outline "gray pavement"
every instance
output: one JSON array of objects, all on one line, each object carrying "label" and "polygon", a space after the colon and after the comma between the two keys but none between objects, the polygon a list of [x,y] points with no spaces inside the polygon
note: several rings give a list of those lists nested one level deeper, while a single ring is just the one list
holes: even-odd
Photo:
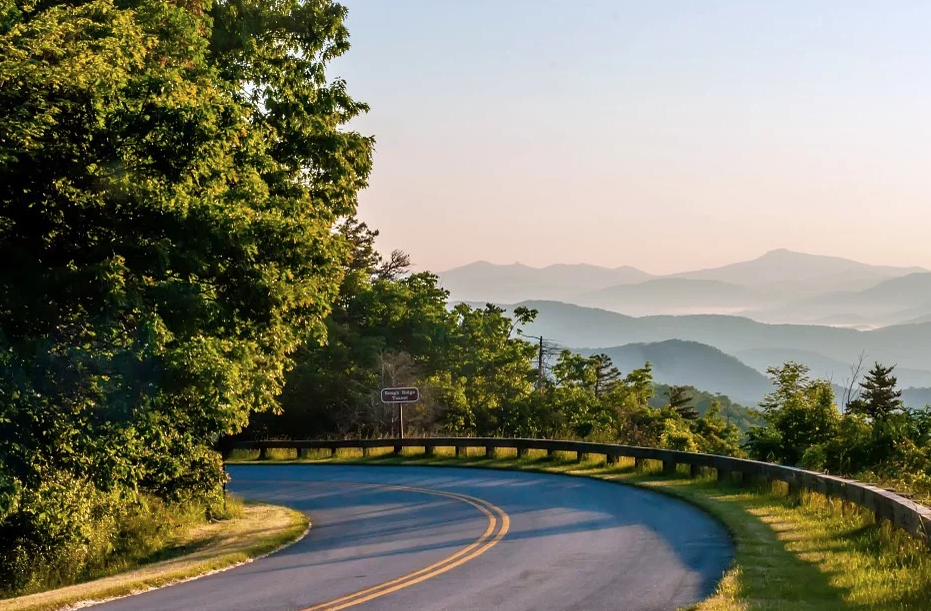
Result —
[{"label": "gray pavement", "polygon": [[498,543],[479,556],[428,579],[359,604],[332,605],[326,609],[351,608],[355,611],[422,610],[586,610],[671,611],[709,596],[732,558],[732,547],[726,532],[713,520],[689,505],[648,491],[589,479],[553,475],[454,468],[325,465],[230,466],[231,490],[247,498],[286,505],[308,513],[314,525],[309,534],[297,544],[256,562],[197,580],[98,605],[101,611],[150,611],[182,609],[186,611],[300,611],[387,582],[441,561],[482,538],[490,519],[477,508],[461,500],[409,490],[351,485],[364,484],[408,486],[468,495],[494,504],[509,515],[510,529]]}]

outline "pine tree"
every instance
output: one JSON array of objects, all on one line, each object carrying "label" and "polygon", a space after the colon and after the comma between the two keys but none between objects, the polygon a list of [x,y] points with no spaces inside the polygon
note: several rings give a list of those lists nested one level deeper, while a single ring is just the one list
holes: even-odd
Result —
[{"label": "pine tree", "polygon": [[886,367],[877,362],[860,384],[862,390],[859,398],[849,403],[847,407],[849,413],[864,415],[875,420],[886,420],[890,414],[902,409],[903,405],[901,398],[902,391],[896,388],[897,384],[897,378],[891,374],[896,365]]},{"label": "pine tree", "polygon": [[669,406],[675,410],[684,420],[697,420],[699,415],[692,403],[692,398],[689,393],[689,388],[685,386],[669,386]]},{"label": "pine tree", "polygon": [[614,366],[610,357],[605,354],[597,354],[589,357],[589,362],[592,368],[594,375],[594,382],[593,391],[596,397],[600,398],[613,390],[621,379],[621,375],[618,369]]}]

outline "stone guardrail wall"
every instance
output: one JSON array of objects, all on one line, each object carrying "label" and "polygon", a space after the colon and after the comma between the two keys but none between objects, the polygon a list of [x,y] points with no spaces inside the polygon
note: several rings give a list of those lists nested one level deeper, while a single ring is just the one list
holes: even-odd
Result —
[{"label": "stone guardrail wall", "polygon": [[463,455],[468,447],[484,447],[487,456],[493,456],[498,448],[516,449],[519,457],[524,456],[528,450],[545,450],[551,455],[555,452],[575,452],[579,460],[585,455],[605,455],[608,464],[616,463],[620,457],[634,458],[636,462],[643,460],[662,461],[664,473],[674,473],[680,464],[689,465],[692,476],[698,475],[702,468],[715,469],[719,479],[732,478],[734,473],[746,477],[787,482],[791,490],[806,489],[848,501],[874,512],[879,520],[887,520],[931,545],[931,510],[902,496],[881,488],[852,480],[791,467],[757,461],[714,455],[644,447],[574,441],[508,438],[406,438],[402,439],[340,440],[287,440],[241,441],[234,443],[230,448],[259,450],[261,459],[267,457],[267,449],[297,449],[299,458],[308,449],[334,451],[341,448],[360,448],[365,456],[374,448],[392,448],[398,455],[403,447],[423,447],[427,455],[433,454],[436,447],[454,447],[458,456]]}]

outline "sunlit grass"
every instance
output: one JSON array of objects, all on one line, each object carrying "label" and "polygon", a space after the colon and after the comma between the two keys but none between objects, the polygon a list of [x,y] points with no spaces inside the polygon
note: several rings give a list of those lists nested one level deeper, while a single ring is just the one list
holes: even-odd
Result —
[{"label": "sunlit grass", "polygon": [[149,589],[229,567],[275,550],[299,538],[307,529],[309,522],[304,514],[287,508],[258,503],[243,503],[233,498],[227,505],[229,519],[195,526],[184,530],[172,541],[170,558],[107,577],[35,594],[8,599],[0,600],[0,611],[48,611],[76,606],[80,603],[103,600]]}]

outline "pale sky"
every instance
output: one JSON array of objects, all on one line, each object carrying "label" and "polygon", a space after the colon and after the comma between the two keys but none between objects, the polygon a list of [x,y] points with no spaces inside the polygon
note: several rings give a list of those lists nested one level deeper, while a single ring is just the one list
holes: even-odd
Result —
[{"label": "pale sky", "polygon": [[353,48],[332,66],[331,75],[345,77],[352,94],[373,108],[352,126],[378,140],[371,185],[360,197],[360,217],[381,231],[381,249],[405,249],[419,268],[440,271],[476,260],[534,265],[583,262],[608,266],[631,265],[659,274],[750,259],[776,247],[848,257],[871,263],[931,266],[931,1],[700,0],[345,0]]}]

